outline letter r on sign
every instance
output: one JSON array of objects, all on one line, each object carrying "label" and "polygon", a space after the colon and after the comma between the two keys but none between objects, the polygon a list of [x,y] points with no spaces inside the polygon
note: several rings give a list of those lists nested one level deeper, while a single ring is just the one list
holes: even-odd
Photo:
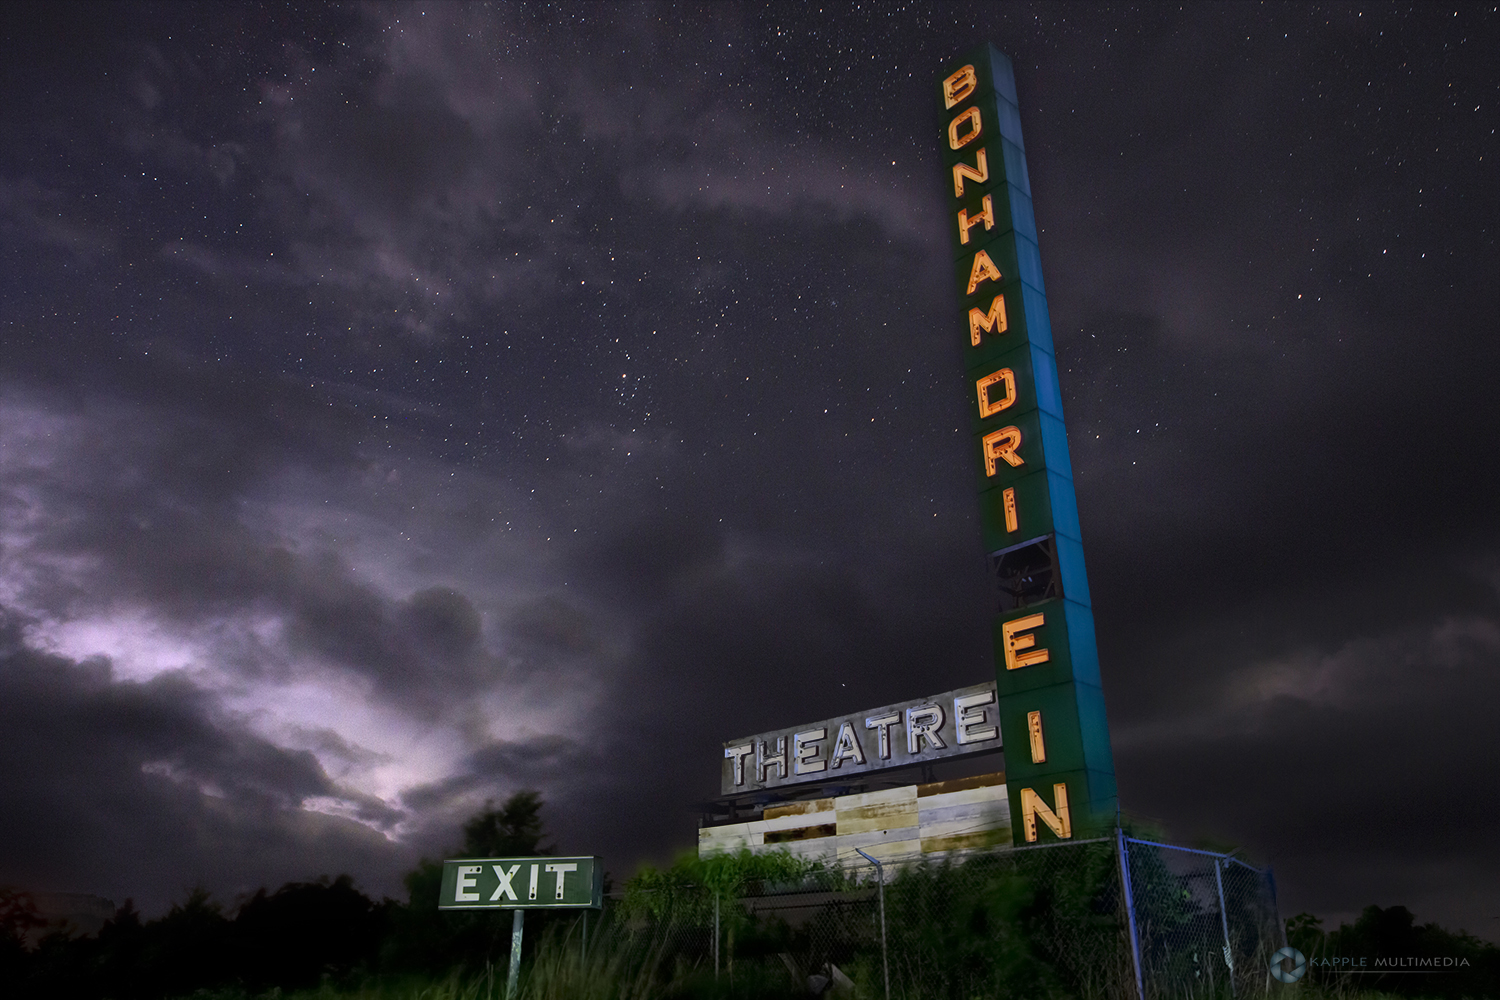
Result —
[{"label": "letter r on sign", "polygon": [[997,470],[996,459],[1002,459],[1012,467],[1019,467],[1025,463],[1016,451],[1022,442],[1021,430],[1014,426],[1007,426],[986,435],[982,438],[986,475],[993,478]]}]

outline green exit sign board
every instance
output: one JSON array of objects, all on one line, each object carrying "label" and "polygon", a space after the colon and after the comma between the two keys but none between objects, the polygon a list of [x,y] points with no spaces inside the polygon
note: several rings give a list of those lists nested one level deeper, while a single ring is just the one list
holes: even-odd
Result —
[{"label": "green exit sign board", "polygon": [[597,909],[602,907],[603,887],[603,865],[598,857],[522,857],[444,860],[438,909]]},{"label": "green exit sign board", "polygon": [[1021,844],[1098,834],[1116,821],[1116,787],[1075,494],[1012,65],[1006,56],[987,44],[943,66],[937,84],[944,193],[959,311],[954,338],[963,355],[967,377],[963,386],[971,416],[973,468],[979,495],[984,542],[996,578],[999,605],[993,627],[997,673],[996,714],[1004,746],[1014,842]]}]

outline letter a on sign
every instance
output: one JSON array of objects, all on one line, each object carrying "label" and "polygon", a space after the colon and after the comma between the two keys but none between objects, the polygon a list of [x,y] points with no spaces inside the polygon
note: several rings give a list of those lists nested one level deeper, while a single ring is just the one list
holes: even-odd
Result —
[{"label": "letter a on sign", "polygon": [[1002,281],[1002,275],[985,250],[979,250],[973,260],[966,294],[973,294],[980,284],[986,280]]}]

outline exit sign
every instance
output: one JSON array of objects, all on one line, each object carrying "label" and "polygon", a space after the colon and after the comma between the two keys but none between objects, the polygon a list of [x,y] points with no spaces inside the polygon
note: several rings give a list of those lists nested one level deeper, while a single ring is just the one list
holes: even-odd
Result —
[{"label": "exit sign", "polygon": [[559,909],[602,908],[603,866],[598,857],[536,857],[457,859],[444,862],[438,909]]}]

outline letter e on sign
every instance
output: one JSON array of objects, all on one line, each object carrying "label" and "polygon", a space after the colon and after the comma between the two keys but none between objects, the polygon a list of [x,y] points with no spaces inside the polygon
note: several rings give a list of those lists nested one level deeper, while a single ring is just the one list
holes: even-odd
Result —
[{"label": "letter e on sign", "polygon": [[955,722],[957,730],[957,742],[962,745],[981,743],[999,738],[998,726],[986,726],[989,717],[985,707],[996,703],[996,694],[992,690],[981,693],[954,698]]},{"label": "letter e on sign", "polygon": [[1008,671],[1046,662],[1050,659],[1050,652],[1045,648],[1035,648],[1036,636],[1029,631],[1042,626],[1045,622],[1044,614],[1039,613],[1019,618],[1005,623],[1001,626],[1005,666]]},{"label": "letter e on sign", "polygon": [[467,902],[478,901],[480,897],[477,887],[477,877],[483,870],[483,865],[463,865],[458,868],[458,875],[455,885],[455,902]]}]

